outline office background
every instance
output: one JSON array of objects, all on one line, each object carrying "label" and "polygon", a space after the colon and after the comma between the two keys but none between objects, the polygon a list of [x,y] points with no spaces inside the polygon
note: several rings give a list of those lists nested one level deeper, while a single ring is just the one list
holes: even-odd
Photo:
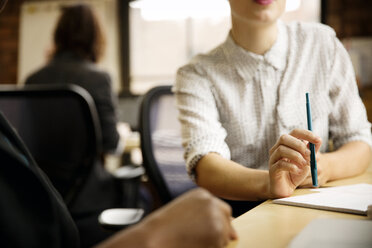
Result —
[{"label": "office background", "polygon": [[[227,0],[206,0],[202,1],[180,0],[143,0],[139,1],[119,0],[86,0],[82,1],[68,0],[11,0],[0,18],[0,84],[22,84],[29,73],[44,64],[46,60],[46,54],[51,43],[51,34],[58,16],[58,8],[62,5],[83,2],[91,4],[95,9],[103,24],[107,39],[106,55],[100,65],[104,69],[109,72],[113,80],[115,92],[120,95],[119,116],[121,120],[129,123],[135,131],[137,127],[138,111],[141,96],[153,86],[173,83],[177,68],[186,63],[195,54],[208,51],[224,40],[230,27],[229,8]],[[361,94],[366,105],[370,121],[372,120],[372,45],[372,2],[360,0],[287,0],[287,11],[282,20],[286,21],[297,20],[322,22],[332,26],[350,53],[356,72]]]}]

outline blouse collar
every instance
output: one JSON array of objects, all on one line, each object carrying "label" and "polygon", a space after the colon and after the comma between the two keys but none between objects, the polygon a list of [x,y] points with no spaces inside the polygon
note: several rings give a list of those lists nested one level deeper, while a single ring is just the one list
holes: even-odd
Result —
[{"label": "blouse collar", "polygon": [[282,21],[278,21],[278,36],[272,47],[263,55],[259,55],[248,51],[236,44],[232,37],[230,32],[226,40],[222,46],[224,52],[230,64],[234,65],[238,71],[241,76],[246,79],[253,77],[256,71],[262,64],[265,66],[265,64],[271,66],[277,70],[282,71],[285,69],[287,61],[288,42],[287,31],[285,25]]}]

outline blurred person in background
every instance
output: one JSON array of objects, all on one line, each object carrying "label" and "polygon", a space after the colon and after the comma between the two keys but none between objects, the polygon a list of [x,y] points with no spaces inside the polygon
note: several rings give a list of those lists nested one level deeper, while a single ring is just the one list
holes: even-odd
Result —
[{"label": "blurred person in background", "polygon": [[87,90],[94,100],[98,114],[102,131],[103,152],[106,154],[121,154],[124,148],[117,130],[117,121],[116,108],[118,100],[116,95],[113,93],[112,84],[109,74],[99,69],[96,64],[100,61],[104,53],[105,45],[105,39],[99,22],[95,13],[89,5],[82,4],[61,7],[62,13],[57,23],[54,35],[54,45],[50,55],[50,59],[49,63],[29,76],[26,80],[25,85],[38,84],[76,84]]},{"label": "blurred person in background", "polygon": [[[97,240],[101,240],[107,236],[107,232],[102,231],[97,221],[98,214],[104,209],[126,205],[126,199],[117,198],[116,182],[105,169],[108,164],[106,158],[114,156],[118,163],[124,150],[124,143],[120,138],[117,128],[116,106],[118,101],[117,97],[113,92],[111,79],[108,73],[98,68],[97,64],[102,58],[105,48],[105,38],[98,17],[90,5],[80,3],[61,7],[61,13],[55,27],[53,45],[49,55],[49,60],[47,64],[27,77],[25,85],[75,84],[83,88],[93,97],[100,123],[102,138],[102,146],[101,163],[95,163],[88,176],[81,193],[73,206],[69,206],[69,210],[78,228],[82,245],[87,246]],[[141,187],[139,203],[143,208],[148,209],[150,198],[145,190]],[[59,174],[64,172],[55,167],[55,178],[50,177],[53,183]]]}]

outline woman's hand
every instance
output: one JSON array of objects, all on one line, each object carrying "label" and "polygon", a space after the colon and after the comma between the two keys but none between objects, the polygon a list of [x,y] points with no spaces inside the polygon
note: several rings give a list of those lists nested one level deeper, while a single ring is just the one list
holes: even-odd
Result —
[{"label": "woman's hand", "polygon": [[297,187],[302,184],[309,175],[310,171],[309,169],[310,161],[310,151],[308,145],[309,142],[315,144],[316,151],[317,153],[322,143],[321,138],[310,131],[302,129],[296,129],[287,134],[282,135],[274,146],[270,149],[269,170],[270,183],[269,187],[271,198],[277,198],[290,196]]}]

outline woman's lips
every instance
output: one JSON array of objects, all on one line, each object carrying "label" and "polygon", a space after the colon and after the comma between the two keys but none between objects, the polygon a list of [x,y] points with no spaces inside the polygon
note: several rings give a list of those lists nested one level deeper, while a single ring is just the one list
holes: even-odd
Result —
[{"label": "woman's lips", "polygon": [[257,4],[264,5],[268,5],[272,3],[274,1],[272,0],[254,0]]}]

